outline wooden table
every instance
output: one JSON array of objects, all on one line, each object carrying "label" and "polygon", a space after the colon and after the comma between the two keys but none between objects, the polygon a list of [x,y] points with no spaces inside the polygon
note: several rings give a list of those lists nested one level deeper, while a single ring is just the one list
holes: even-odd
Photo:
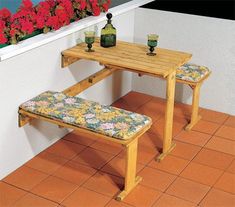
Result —
[{"label": "wooden table", "polygon": [[175,145],[172,141],[173,114],[174,106],[175,82],[175,77],[176,69],[190,59],[192,55],[187,53],[165,49],[157,48],[157,56],[147,56],[148,47],[144,45],[119,41],[117,41],[117,47],[106,48],[100,47],[99,39],[96,39],[96,41],[93,45],[94,52],[85,52],[86,44],[82,43],[72,48],[66,50],[62,52],[62,67],[66,67],[79,59],[83,59],[96,61],[105,66],[104,69],[94,74],[64,91],[68,94],[73,95],[77,94],[99,81],[103,79],[117,70],[126,70],[140,74],[155,76],[166,79],[167,83],[166,97],[167,101],[165,115],[165,121],[162,153],[156,158],[159,160],[163,159],[174,147]]}]

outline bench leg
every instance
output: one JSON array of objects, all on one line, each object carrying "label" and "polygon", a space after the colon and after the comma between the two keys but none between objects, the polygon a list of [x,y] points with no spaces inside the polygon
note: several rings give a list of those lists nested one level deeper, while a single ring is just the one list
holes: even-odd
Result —
[{"label": "bench leg", "polygon": [[192,106],[192,111],[191,118],[190,122],[185,128],[186,131],[190,131],[194,126],[201,118],[201,116],[199,114],[199,99],[200,93],[201,83],[198,84],[193,87],[192,86],[193,91]]},{"label": "bench leg", "polygon": [[137,176],[136,175],[136,170],[137,156],[138,138],[137,138],[131,142],[131,143],[127,145],[127,149],[126,164],[125,183],[124,189],[116,198],[116,200],[121,201],[128,195],[131,191],[142,179],[141,177]]}]

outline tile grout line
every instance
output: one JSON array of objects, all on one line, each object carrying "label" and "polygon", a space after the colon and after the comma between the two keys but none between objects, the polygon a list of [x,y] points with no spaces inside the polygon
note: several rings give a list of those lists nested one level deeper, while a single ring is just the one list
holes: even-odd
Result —
[{"label": "tile grout line", "polygon": [[194,163],[195,163],[206,166],[212,168],[217,169],[222,171],[226,171],[231,165],[235,158],[233,155],[218,151],[212,149],[208,149],[206,148],[204,149],[210,150],[216,152],[223,153],[221,154],[229,155],[233,156],[233,158],[231,162],[229,164],[225,169],[222,169],[217,167],[213,167],[207,164],[204,164],[203,162],[203,164],[197,161],[193,160],[191,161]]},{"label": "tile grout line", "polygon": [[225,173],[227,173],[225,170],[221,175],[216,181],[213,185],[212,188],[225,192],[230,194],[234,195],[234,194],[225,190],[215,187],[216,184]]},{"label": "tile grout line", "polygon": [[158,203],[157,202],[161,199],[160,198],[164,196],[162,195],[166,195],[171,196],[178,199],[188,202],[191,202],[189,203],[194,204],[198,206],[198,204],[193,202],[177,196],[176,195],[172,195],[165,192],[163,193],[162,194],[158,200],[157,198],[157,201],[150,207],[154,207],[152,206]]},{"label": "tile grout line", "polygon": [[[231,162],[225,170],[225,172],[229,172],[227,170],[230,168],[235,160],[235,155],[233,159]],[[235,173],[230,172],[228,173],[234,174],[235,174]]]},{"label": "tile grout line", "polygon": [[[89,148],[90,145],[84,145],[82,146],[86,146],[86,147],[70,159],[67,159],[69,160],[57,169],[56,170],[54,173],[58,170],[64,166],[69,162],[73,161],[73,159],[77,156],[84,151]],[[65,197],[59,204],[61,204],[70,196],[83,185],[81,184],[82,185],[77,185],[77,186],[71,193],[66,196]],[[61,179],[69,183],[74,184],[76,183],[73,183],[62,178],[57,178],[59,177],[54,176],[51,174],[50,176],[56,177],[57,179]],[[92,141],[92,144],[96,141],[95,139],[93,143]],[[89,177],[92,177],[95,173],[91,176]],[[76,164],[77,162],[74,161]],[[93,168],[93,169],[97,170],[94,168]],[[83,163],[78,163],[81,164]],[[88,165],[83,165],[86,166]],[[73,143],[75,143],[74,141]],[[85,180],[84,182],[86,182]]]},{"label": "tile grout line", "polygon": [[58,204],[60,205],[61,204],[70,196],[77,190],[80,188],[79,184],[73,191],[66,196],[65,196],[63,200],[62,198],[62,201]]},{"label": "tile grout line", "polygon": [[[58,170],[64,166],[69,162],[72,161],[73,158],[82,152],[89,147],[87,145],[86,147],[74,156],[72,158],[68,159],[65,158],[61,156],[59,156],[53,153],[48,152],[46,153],[53,154],[55,156],[66,159],[67,160],[64,164],[59,167],[53,172],[49,174],[48,174],[44,172],[44,173],[48,175],[46,178],[41,181],[36,185],[29,191],[30,193],[46,199],[50,201],[56,202],[57,204],[61,204],[64,200],[63,198],[63,201],[59,203],[55,201],[49,199],[40,195],[36,194],[31,191],[32,190],[38,186],[45,180],[50,177],[54,177],[58,179],[60,179],[67,182],[75,185],[75,184],[64,179],[60,178],[57,177],[52,174],[54,173]],[[72,191],[68,196],[70,195],[76,190],[79,188],[79,184],[76,189],[75,187],[75,190]],[[37,170],[37,169],[32,168],[32,169]],[[40,170],[37,171],[41,172]],[[54,142],[53,146],[55,144]],[[65,197],[66,199],[67,197],[67,196]],[[61,139],[63,139],[62,137]]]},{"label": "tile grout line", "polygon": [[[116,200],[112,198],[107,204],[106,203],[104,207],[106,207],[113,201],[111,200],[115,200],[116,202]],[[131,207],[137,207],[128,203],[123,202],[126,204]],[[117,202],[119,202],[118,200]]]},{"label": "tile grout line", "polygon": [[[198,153],[202,151],[203,147],[204,148],[208,149],[206,148],[206,144],[210,141],[217,131],[222,125],[221,123],[217,130],[215,130],[215,131],[212,135],[210,139],[209,138],[205,144]],[[207,192],[203,197],[198,203],[199,206],[201,203],[209,193],[212,189],[214,185],[210,186],[209,185],[209,190]],[[218,178],[214,184],[215,184],[218,180],[223,174],[223,172],[219,178]]]},{"label": "tile grout line", "polygon": [[39,197],[49,201],[53,202],[57,204],[61,204],[59,203],[58,202],[47,198],[32,192],[33,191],[31,191],[34,187],[30,190],[26,190],[18,186],[12,185],[14,184],[6,183],[5,181],[1,181],[11,186],[24,191],[27,193],[19,199],[16,201],[18,201],[28,194],[32,194]]},{"label": "tile grout line", "polygon": [[202,201],[197,202],[199,203],[193,202],[184,198],[180,197],[176,195],[172,195],[172,194],[166,192],[165,194],[168,195],[172,196],[181,200],[182,200],[193,203],[193,204],[197,205]]},{"label": "tile grout line", "polygon": [[[91,144],[87,145],[75,142],[70,140],[65,139],[63,138],[69,134],[74,133],[72,132],[74,131],[70,132],[63,137],[58,140],[58,141],[62,139],[69,142],[80,145],[88,147],[93,144],[97,141],[96,139],[94,140],[93,141]],[[74,134],[77,136],[80,136],[78,135]]]},{"label": "tile grout line", "polygon": [[[100,194],[103,195],[108,196],[106,195],[101,193],[87,188],[87,187],[84,186],[85,183],[89,181],[92,177],[99,173],[106,174],[110,174],[108,175],[114,176],[119,178],[123,178],[123,177],[111,174],[111,173],[106,172],[102,171],[102,168],[114,159],[118,157],[118,155],[122,153],[123,150],[121,151],[117,154],[112,157],[114,158],[112,158],[105,163],[98,169],[97,168],[97,172],[95,173],[86,180],[86,181],[80,186],[84,188]],[[99,149],[98,151],[100,151]]]},{"label": "tile grout line", "polygon": [[[201,145],[197,145],[192,143],[187,142],[183,142],[185,141],[181,139],[180,140],[176,139],[176,140],[184,143],[194,145],[192,146],[197,146],[203,148],[207,143],[206,141],[205,144]],[[210,136],[211,137],[207,140],[210,140],[211,139],[213,135],[198,131],[192,130],[191,131],[200,133],[206,135]],[[180,133],[178,135],[173,138],[177,138],[178,137]],[[185,131],[184,129],[180,132]]]},{"label": "tile grout line", "polygon": [[228,116],[224,121],[222,124],[222,125],[227,126],[225,124],[230,117],[232,115],[228,114]]},{"label": "tile grout line", "polygon": [[14,205],[20,200],[28,194],[28,191],[25,190],[11,184],[4,182],[6,181],[1,180],[2,183],[3,181],[3,183],[8,185],[19,190],[22,190],[26,193],[19,198],[15,200],[17,201],[14,201],[12,205]]},{"label": "tile grout line", "polygon": [[[86,180],[73,191],[62,200],[59,204],[62,204],[68,197],[72,195],[72,193],[73,193],[81,187],[82,187],[86,189],[107,197],[108,197],[108,196],[99,192],[89,189],[84,186],[84,184],[90,180],[93,176],[100,172],[106,173],[100,170],[102,169],[102,168],[111,161],[115,158],[120,154],[121,154],[123,150],[120,151],[120,152],[115,155],[112,154],[110,155],[113,155],[113,158],[112,158],[105,163],[99,168],[95,168],[91,167],[96,170],[96,172]],[[74,157],[78,156],[81,153],[89,148],[90,148],[103,152],[105,152],[91,147],[91,145],[97,142],[98,141],[97,139],[89,145],[85,145],[87,146],[81,151],[73,157],[67,161],[67,162],[57,169],[57,170],[63,166],[70,161],[72,161]],[[61,178],[58,178],[63,180],[68,182],[70,182]],[[71,141],[72,143],[79,144],[77,143]],[[113,199],[112,197],[109,202],[107,204]],[[85,166],[88,166],[84,164],[82,164]],[[115,175],[110,174],[110,175],[115,176]],[[52,173],[51,176],[53,176]],[[83,163],[78,163],[81,164]],[[67,141],[69,141],[68,139]],[[106,151],[105,153],[107,153]],[[108,154],[110,154],[109,152]],[[55,175],[54,177],[56,177]],[[117,175],[116,177],[118,177]],[[70,183],[72,183],[71,181]]]},{"label": "tile grout line", "polygon": [[[45,174],[48,174],[49,176],[53,176],[53,172],[54,173],[59,169],[68,163],[68,162],[73,161],[73,158],[75,157],[89,147],[87,145],[85,148],[78,153],[76,155],[69,159],[62,156],[60,156],[56,154],[50,152],[46,152],[46,153],[56,156],[56,157],[65,159],[66,161],[65,163],[61,165],[57,168],[56,169],[56,170],[51,173],[46,173],[38,169],[34,168],[30,166],[27,166],[26,163],[22,166],[26,165],[25,166],[30,168],[36,170]],[[44,152],[43,150],[42,152]]]},{"label": "tile grout line", "polygon": [[[144,170],[144,168],[148,167],[154,169],[156,169],[162,172],[170,174],[174,176],[175,176],[175,177],[171,184],[169,184],[169,185],[163,192],[161,191],[159,191],[163,193],[162,194],[153,204],[152,206],[158,202],[163,195],[164,194],[166,193],[167,194],[166,192],[170,187],[177,179],[178,177],[179,179],[179,176],[191,162],[193,160],[187,160],[183,158],[173,155],[170,156],[174,156],[182,159],[188,161],[188,163],[180,173],[180,174],[175,175],[175,174],[159,169],[155,168],[149,166],[148,164],[154,160],[156,159],[154,158],[145,165],[145,166],[140,172],[143,170]],[[157,189],[147,186],[145,186],[150,188],[155,190]],[[188,200],[180,198],[181,199],[189,202]],[[179,133],[184,129],[183,127],[182,129]],[[199,152],[193,157],[194,158]],[[148,132],[152,134],[154,133]],[[139,184],[142,185],[144,184]],[[201,148],[202,150],[202,147]]]},{"label": "tile grout line", "polygon": [[157,204],[160,199],[162,198],[165,193],[162,193],[159,197],[151,206],[152,207],[156,204]]},{"label": "tile grout line", "polygon": [[[166,192],[170,187],[177,179],[177,178],[181,178],[180,176],[185,169],[186,169],[196,156],[196,154],[197,156],[199,152],[200,153],[205,146],[214,135],[221,126],[222,124],[218,127],[218,128],[211,136],[204,145],[194,156],[184,168],[177,176],[176,174],[176,177],[172,183],[165,189],[164,193],[166,193]],[[205,195],[197,204],[198,205],[200,204],[205,197],[210,191],[212,187],[213,186],[209,186],[208,185],[209,189]],[[191,181],[193,180],[187,179],[185,180],[189,180]],[[194,181],[192,182],[198,183],[200,182],[196,182]],[[184,199],[182,200],[189,201],[185,199]],[[178,133],[179,136],[179,134],[182,130]],[[221,177],[223,174],[222,172]],[[176,134],[175,138],[177,136]],[[215,184],[217,182],[216,180]],[[159,197],[158,201],[160,199]],[[184,177],[183,179],[185,179]],[[203,185],[205,185],[204,183]],[[180,199],[182,199],[181,197]]]},{"label": "tile grout line", "polygon": [[[235,141],[235,139],[228,138],[218,135],[215,134],[214,136],[219,138],[222,139],[228,140],[231,141]],[[225,125],[221,126],[222,127]]]}]

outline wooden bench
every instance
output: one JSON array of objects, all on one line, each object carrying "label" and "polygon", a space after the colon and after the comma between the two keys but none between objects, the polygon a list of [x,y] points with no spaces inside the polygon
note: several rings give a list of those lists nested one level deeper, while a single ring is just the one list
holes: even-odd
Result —
[{"label": "wooden bench", "polygon": [[199,102],[200,90],[201,86],[205,79],[207,79],[211,73],[211,72],[207,67],[196,65],[197,64],[186,63],[176,70],[176,82],[177,82],[189,85],[192,89],[193,91],[192,106],[192,110],[190,122],[186,127],[185,130],[189,131],[201,118],[199,114]]},{"label": "wooden bench", "polygon": [[151,119],[149,117],[121,109],[110,106],[105,106],[95,102],[72,96],[67,95],[61,92],[57,92],[47,91],[32,99],[22,104],[19,108],[19,126],[22,127],[33,119],[38,119],[52,123],[62,127],[70,128],[76,130],[82,134],[86,134],[121,144],[127,148],[126,167],[124,189],[116,198],[118,201],[123,200],[128,193],[141,181],[141,177],[136,176],[137,148],[138,142],[138,138],[148,130],[152,123]]}]

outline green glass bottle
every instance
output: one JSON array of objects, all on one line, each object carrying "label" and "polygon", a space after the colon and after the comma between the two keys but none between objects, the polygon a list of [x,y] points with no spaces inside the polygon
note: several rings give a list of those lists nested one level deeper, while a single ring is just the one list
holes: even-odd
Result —
[{"label": "green glass bottle", "polygon": [[106,15],[107,19],[107,23],[104,28],[102,28],[101,32],[101,36],[100,45],[103,47],[109,47],[116,46],[116,29],[111,23],[112,14],[110,13],[109,13]]}]

